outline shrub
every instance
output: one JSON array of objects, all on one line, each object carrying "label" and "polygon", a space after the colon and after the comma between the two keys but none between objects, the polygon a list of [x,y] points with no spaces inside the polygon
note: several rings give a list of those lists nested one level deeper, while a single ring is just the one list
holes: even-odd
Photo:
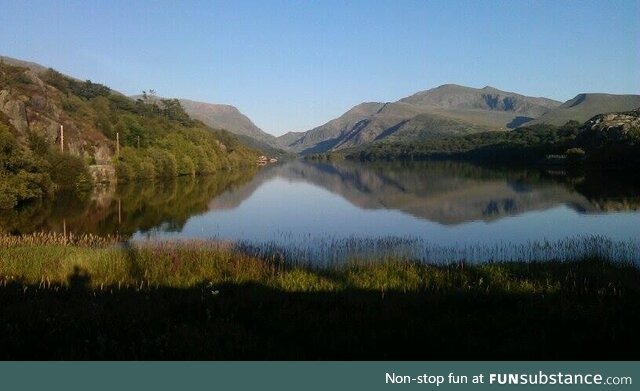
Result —
[{"label": "shrub", "polygon": [[74,187],[83,190],[91,186],[91,178],[87,166],[81,157],[74,156],[67,154],[63,154],[56,152],[51,152],[48,157],[49,162],[51,166],[51,178],[56,185],[61,188],[70,188]]},{"label": "shrub", "polygon": [[14,208],[19,202],[40,198],[52,193],[53,189],[53,185],[50,177],[47,172],[49,168],[46,161],[26,150],[20,147],[14,135],[11,133],[6,125],[0,123],[0,209]]}]

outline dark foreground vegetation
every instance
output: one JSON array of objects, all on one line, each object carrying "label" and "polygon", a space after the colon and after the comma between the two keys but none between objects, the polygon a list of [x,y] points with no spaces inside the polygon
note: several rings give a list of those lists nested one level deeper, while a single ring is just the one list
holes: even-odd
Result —
[{"label": "dark foreground vegetation", "polygon": [[433,265],[390,258],[369,262],[346,261],[343,265],[319,268],[287,263],[275,255],[248,255],[233,244],[220,242],[200,242],[112,245],[118,238],[42,236],[0,238],[0,358],[9,359],[637,359],[640,339],[637,329],[640,319],[640,272],[635,265],[614,263],[595,258],[566,261]]}]

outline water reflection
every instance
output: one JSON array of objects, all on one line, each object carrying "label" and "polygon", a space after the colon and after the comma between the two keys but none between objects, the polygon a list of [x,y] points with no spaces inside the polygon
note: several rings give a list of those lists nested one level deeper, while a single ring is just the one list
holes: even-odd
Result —
[{"label": "water reflection", "polygon": [[[626,237],[639,234],[631,228],[640,221],[640,193],[638,177],[594,173],[575,175],[551,171],[484,168],[457,162],[434,162],[406,165],[399,164],[313,163],[305,161],[294,161],[256,171],[234,171],[206,177],[182,178],[173,181],[125,184],[116,187],[96,189],[92,194],[61,193],[55,199],[0,213],[0,231],[16,233],[43,231],[133,235],[162,235],[174,237],[207,237],[216,236],[235,239],[266,240],[289,235],[333,235],[341,237],[357,235],[428,236],[440,242],[452,235],[482,236],[495,235],[503,241],[516,226],[523,238],[550,223],[549,235],[566,236],[567,232],[589,233],[590,226],[603,228],[605,234],[626,230]],[[608,217],[585,226],[575,218],[576,214]],[[505,222],[498,226],[473,225],[500,221],[511,216],[523,216],[517,221]],[[610,212],[628,212],[617,218]]]},{"label": "water reflection", "polygon": [[128,236],[135,233],[159,230],[169,232],[180,232],[190,217],[207,212],[209,202],[223,192],[231,192],[250,181],[255,174],[255,170],[239,170],[201,177],[181,177],[173,180],[149,182],[127,183],[109,187],[99,187],[89,194],[78,193],[71,191],[59,192],[54,199],[33,203],[11,211],[0,211],[0,231],[12,233],[24,233],[44,231],[104,234],[117,234]]}]

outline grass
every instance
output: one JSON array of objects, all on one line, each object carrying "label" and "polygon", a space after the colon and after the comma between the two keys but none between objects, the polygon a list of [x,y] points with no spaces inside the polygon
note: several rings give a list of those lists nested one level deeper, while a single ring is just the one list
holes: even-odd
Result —
[{"label": "grass", "polygon": [[45,239],[0,237],[0,359],[62,359],[611,359],[638,358],[633,347],[640,342],[636,328],[640,317],[640,270],[632,263],[611,262],[596,256],[581,259],[471,264],[464,263],[432,264],[386,254],[376,260],[351,258],[342,263],[320,267],[305,263],[294,263],[267,252],[246,251],[234,243],[215,241],[171,242],[111,245],[112,240],[76,239],[70,244],[52,234]]}]

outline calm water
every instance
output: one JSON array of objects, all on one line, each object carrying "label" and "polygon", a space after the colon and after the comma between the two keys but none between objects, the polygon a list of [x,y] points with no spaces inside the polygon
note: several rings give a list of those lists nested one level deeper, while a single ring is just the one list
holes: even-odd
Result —
[{"label": "calm water", "polygon": [[599,174],[568,176],[561,172],[546,172],[538,170],[498,170],[451,162],[439,162],[410,165],[340,163],[336,164],[295,161],[252,172],[233,172],[201,178],[181,178],[171,182],[137,184],[101,189],[89,195],[62,194],[55,200],[0,214],[0,230],[7,232],[56,231],[124,234],[136,239],[153,238],[215,238],[300,246],[354,237],[389,237],[412,238],[440,246],[453,247],[480,245],[498,246],[544,240],[557,241],[578,236],[596,235],[616,241],[640,243],[640,183],[638,179]]}]

